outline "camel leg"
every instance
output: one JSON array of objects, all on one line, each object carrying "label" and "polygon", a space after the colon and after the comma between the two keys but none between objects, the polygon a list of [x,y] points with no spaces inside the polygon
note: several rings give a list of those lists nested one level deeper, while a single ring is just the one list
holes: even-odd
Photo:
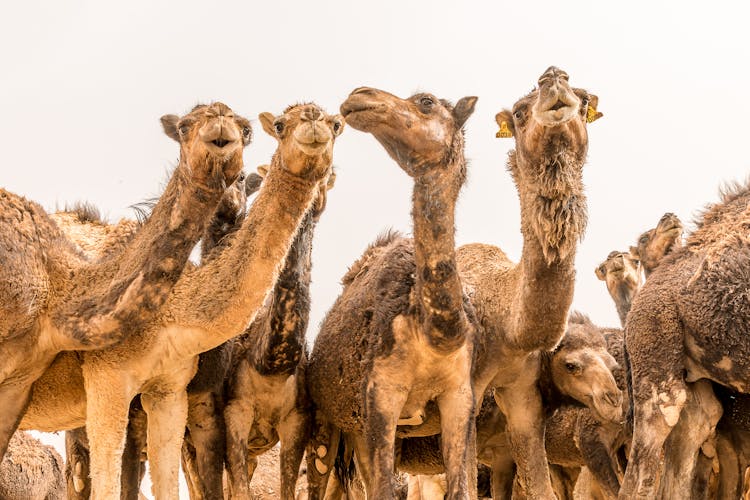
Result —
[{"label": "camel leg", "polygon": [[331,472],[338,452],[341,435],[340,431],[321,418],[320,414],[316,414],[313,424],[313,428],[306,449],[308,492],[308,500],[323,500],[326,496],[330,476],[332,477]]},{"label": "camel leg", "polygon": [[6,381],[0,388],[0,461],[5,456],[10,440],[17,428],[30,399],[32,383],[9,383]]},{"label": "camel leg", "polygon": [[167,390],[156,393],[142,393],[141,398],[142,405],[148,416],[147,448],[153,486],[152,490],[155,500],[162,500],[179,498],[179,490],[178,475],[181,451],[187,417],[187,395],[184,387],[180,390]]},{"label": "camel leg", "polygon": [[139,498],[141,481],[145,472],[145,467],[141,459],[143,450],[147,447],[147,417],[140,405],[137,397],[131,404],[129,416],[125,446],[123,453],[123,464],[121,482],[122,493],[121,500],[138,500]]},{"label": "camel leg", "polygon": [[128,410],[133,395],[126,390],[127,384],[116,378],[97,376],[88,376],[84,373],[87,401],[86,432],[88,436],[90,453],[91,495],[92,500],[116,499],[121,497],[121,479],[122,461],[128,423]]},{"label": "camel leg", "polygon": [[544,443],[544,422],[540,395],[535,385],[530,386],[510,387],[495,390],[495,400],[507,419],[507,430],[511,446],[511,452],[516,463],[517,477],[528,498],[554,500],[555,496],[551,484]]},{"label": "camel leg", "polygon": [[738,454],[730,435],[720,429],[717,436],[717,454],[719,458],[719,489],[717,498],[721,500],[732,500],[741,497],[742,491],[742,481],[744,471],[741,470]]},{"label": "camel leg", "polygon": [[[459,389],[440,396],[437,401],[440,413],[441,423],[441,444],[446,473],[447,487],[447,499],[475,498],[477,493],[476,481],[477,475],[476,454],[476,428],[474,414],[474,397],[472,387],[467,384]],[[466,380],[470,380],[468,373]]]},{"label": "camel leg", "polygon": [[296,480],[299,474],[299,469],[303,456],[306,444],[309,440],[309,423],[307,415],[294,408],[280,423],[278,431],[281,443],[280,452],[280,464],[281,498],[285,500],[294,500]]},{"label": "camel leg", "polygon": [[223,495],[223,487],[222,480],[226,443],[226,438],[224,434],[224,421],[222,411],[216,399],[216,395],[212,391],[198,394],[189,395],[188,416],[188,428],[195,454],[195,468],[197,475],[192,479],[204,498],[211,499],[221,499]]},{"label": "camel leg", "polygon": [[[713,436],[715,427],[722,414],[722,407],[714,395],[710,381],[704,379],[686,386],[688,399],[673,430],[668,437],[664,474],[661,484],[661,495],[665,498],[688,498],[692,496],[693,484],[701,446],[711,438],[713,443]],[[708,474],[699,478],[702,482],[702,494],[708,489]],[[715,455],[715,448],[711,446],[711,455]],[[710,459],[707,472],[710,472]]]},{"label": "camel leg", "polygon": [[242,400],[236,399],[230,402],[225,409],[224,414],[226,425],[226,450],[230,498],[235,499],[249,498],[250,494],[249,486],[251,478],[249,474],[249,468],[248,439],[253,426],[254,414],[252,408],[242,404]]},{"label": "camel leg", "polygon": [[183,443],[182,450],[182,468],[186,481],[190,500],[205,500],[199,482],[196,460],[196,451],[191,442],[189,434],[186,433]]},{"label": "camel leg", "polygon": [[[617,473],[618,467],[613,454],[605,443],[600,438],[599,432],[596,431],[592,432],[579,432],[579,448],[583,457],[589,472],[588,474],[606,494],[609,498],[616,498],[620,487],[620,483]],[[591,430],[598,429],[593,427]]]},{"label": "camel leg", "polygon": [[499,456],[495,456],[492,462],[491,473],[491,490],[492,498],[496,500],[510,500],[512,496],[514,478],[515,476],[515,465],[511,456],[506,454],[499,454]]},{"label": "camel leg", "polygon": [[66,460],[67,496],[68,500],[88,500],[91,494],[91,486],[89,477],[90,471],[90,461],[88,443],[85,426],[65,432]]},{"label": "camel leg", "polygon": [[395,496],[388,497],[372,496],[371,492],[377,484],[374,477],[374,464],[370,457],[372,453],[371,445],[367,442],[367,438],[359,435],[348,435],[346,437],[353,446],[354,452],[355,468],[365,487],[366,494],[366,498],[395,498]]},{"label": "camel leg", "polygon": [[363,464],[372,469],[372,474],[366,474],[364,470],[359,469],[365,484],[368,498],[376,498],[386,500],[395,498],[394,466],[395,436],[398,419],[407,397],[406,392],[397,387],[381,384],[371,381],[366,391],[365,406],[364,439],[356,438],[356,444],[358,465]]},{"label": "camel leg", "polygon": [[661,391],[644,380],[640,388],[634,387],[634,430],[627,470],[618,497],[624,499],[640,498],[649,499],[655,498],[658,490],[662,467],[661,462],[664,450],[664,444],[672,429],[677,423],[687,398],[687,388],[681,377],[673,377],[670,384],[660,384]]}]

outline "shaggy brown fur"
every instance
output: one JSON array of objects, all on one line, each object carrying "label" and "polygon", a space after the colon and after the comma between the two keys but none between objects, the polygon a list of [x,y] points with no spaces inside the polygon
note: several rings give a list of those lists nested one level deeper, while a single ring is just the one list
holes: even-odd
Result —
[{"label": "shaggy brown fur", "polygon": [[[750,223],[750,186],[735,186],[723,193],[721,201],[706,209],[695,231],[688,236],[684,247],[673,252],[651,276],[636,298],[626,326],[626,341],[632,373],[632,388],[635,408],[633,442],[628,468],[620,494],[620,498],[653,497],[662,478],[661,493],[667,495],[685,496],[689,494],[698,447],[709,437],[721,413],[721,409],[711,391],[702,384],[686,385],[704,378],[745,393],[750,392],[750,343],[746,334],[750,329],[750,235],[747,230]],[[691,432],[670,433],[680,419],[690,401]],[[665,440],[671,439],[670,450],[680,450],[681,456],[667,462],[665,475],[660,461]]]},{"label": "shaggy brown fur", "polygon": [[63,473],[63,462],[61,457],[51,446],[45,445],[25,432],[16,432],[11,439],[6,454],[0,465],[0,497],[4,500],[63,500],[65,496],[65,479]]},{"label": "shaggy brown fur", "polygon": [[175,498],[178,494],[177,474],[187,414],[187,397],[185,388],[195,373],[199,354],[219,345],[241,332],[252,321],[274,283],[301,219],[330,175],[334,140],[340,130],[340,118],[326,115],[316,105],[305,105],[278,119],[283,121],[274,133],[279,145],[262,188],[241,228],[235,233],[222,251],[199,267],[186,270],[153,322],[115,347],[84,353],[82,363],[78,356],[60,355],[35,385],[32,403],[24,418],[23,427],[50,430],[70,429],[85,423],[91,445],[92,496],[96,498],[115,498],[120,496],[121,459],[130,401],[138,392],[148,416],[148,454],[155,498]]},{"label": "shaggy brown fur", "polygon": [[[162,121],[168,134],[175,134],[178,123],[181,128],[181,159],[152,214],[116,253],[90,260],[80,253],[39,205],[0,189],[0,245],[4,250],[0,256],[0,351],[4,360],[0,375],[0,458],[28,401],[32,384],[60,351],[98,349],[116,344],[152,322],[180,276],[191,251],[223,194],[226,184],[233,182],[242,167],[241,151],[249,141],[249,124],[243,117],[224,117],[229,111],[225,105],[218,103],[198,108],[180,121],[165,116]],[[212,142],[231,132],[221,149]],[[226,126],[215,129],[223,119]]]},{"label": "shaggy brown fur", "polygon": [[[345,289],[327,316],[316,339],[307,372],[311,395],[319,410],[317,426],[325,429],[330,424],[343,431],[355,450],[368,498],[394,498],[393,461],[396,426],[405,419],[420,419],[429,400],[436,400],[442,417],[449,497],[465,497],[476,488],[473,424],[473,398],[470,385],[472,327],[469,322],[455,260],[454,227],[455,204],[466,173],[463,126],[475,107],[476,97],[464,97],[455,105],[423,93],[404,99],[367,87],[354,90],[340,108],[350,126],[372,134],[404,171],[414,179],[413,204],[414,240],[389,235],[372,246],[344,277]],[[328,431],[317,431],[308,449],[308,476],[312,498],[321,498],[337,449],[336,442],[328,439]]]}]

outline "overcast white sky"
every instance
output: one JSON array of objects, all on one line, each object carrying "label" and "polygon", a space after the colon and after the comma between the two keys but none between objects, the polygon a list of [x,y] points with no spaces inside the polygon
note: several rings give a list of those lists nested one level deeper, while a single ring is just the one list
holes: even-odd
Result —
[{"label": "overcast white sky", "polygon": [[[592,270],[613,249],[627,249],[641,231],[654,226],[664,211],[674,211],[686,222],[704,204],[717,199],[717,189],[724,180],[744,180],[750,169],[746,153],[750,99],[748,12],[745,2],[494,2],[414,1],[218,2],[133,0],[128,2],[26,1],[4,6],[0,26],[0,92],[4,107],[0,123],[0,185],[37,201],[49,209],[80,199],[95,202],[112,221],[132,214],[127,206],[155,194],[178,153],[177,145],[161,133],[158,117],[166,113],[185,113],[195,104],[219,99],[254,121],[256,139],[244,154],[248,169],[268,161],[276,142],[264,134],[255,117],[264,110],[276,114],[292,102],[313,100],[333,113],[353,88],[368,84],[405,97],[420,89],[454,101],[465,95],[479,95],[476,111],[467,124],[466,156],[470,159],[469,180],[460,197],[457,218],[457,243],[486,242],[499,245],[516,260],[521,248],[517,194],[504,164],[513,140],[496,140],[494,114],[528,92],[546,67],[556,65],[569,72],[571,83],[598,95],[604,118],[590,125],[589,159],[584,172],[591,221],[578,253],[575,306],[603,325],[619,325],[613,304]],[[371,136],[348,128],[338,140],[335,156],[339,174],[315,238],[310,338],[340,290],[339,279],[377,233],[390,226],[409,232],[411,182]]]}]

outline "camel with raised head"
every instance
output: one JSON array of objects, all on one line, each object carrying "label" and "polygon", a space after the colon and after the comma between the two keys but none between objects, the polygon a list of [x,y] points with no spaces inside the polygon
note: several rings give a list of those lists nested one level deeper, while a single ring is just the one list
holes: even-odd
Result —
[{"label": "camel with raised head", "polygon": [[225,187],[234,181],[242,167],[241,152],[251,138],[249,122],[240,117],[235,117],[225,105],[218,103],[197,107],[177,124],[174,115],[163,116],[162,123],[171,135],[180,141],[180,161],[150,217],[136,228],[130,228],[126,244],[105,257],[90,259],[77,248],[39,205],[0,188],[0,244],[4,249],[0,258],[0,295],[3,299],[0,314],[0,351],[4,363],[0,370],[0,458],[29,401],[32,385],[61,351],[72,350],[86,351],[115,345],[154,321],[180,275],[193,247],[201,235],[224,192]]},{"label": "camel with raised head", "polygon": [[321,498],[338,447],[335,435],[341,430],[356,452],[368,498],[394,498],[394,445],[398,425],[419,425],[423,420],[427,403],[434,401],[442,418],[436,432],[442,432],[446,445],[443,449],[447,466],[448,493],[451,498],[468,497],[475,488],[476,475],[471,374],[474,327],[469,319],[455,260],[454,228],[454,208],[466,174],[463,125],[475,109],[476,97],[464,97],[454,105],[423,92],[404,99],[377,89],[363,87],[354,90],[340,108],[350,127],[372,134],[413,181],[413,240],[393,233],[378,241],[344,278],[345,289],[323,321],[306,370],[309,390],[317,410],[315,433],[307,451],[310,498]]},{"label": "camel with raised head", "polygon": [[[85,423],[91,448],[92,499],[119,497],[122,454],[131,399],[138,393],[148,417],[148,454],[156,499],[176,498],[178,494],[177,475],[187,413],[186,387],[195,373],[199,354],[215,347],[242,332],[254,318],[277,277],[300,222],[318,194],[320,183],[326,183],[330,174],[334,142],[342,127],[342,118],[327,115],[315,104],[292,106],[265,128],[272,130],[279,143],[263,186],[240,229],[234,233],[221,251],[213,252],[207,262],[185,271],[152,322],[114,347],[78,354],[62,354],[35,384],[32,401],[22,423],[23,428],[58,430],[76,428]],[[267,115],[261,115],[261,121],[268,121]]]}]

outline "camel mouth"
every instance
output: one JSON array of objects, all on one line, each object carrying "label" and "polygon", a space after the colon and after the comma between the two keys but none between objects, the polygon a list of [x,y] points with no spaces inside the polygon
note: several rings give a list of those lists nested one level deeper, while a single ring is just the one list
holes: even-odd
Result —
[{"label": "camel mouth", "polygon": [[377,105],[366,103],[352,103],[347,100],[341,108],[341,112],[345,119],[349,117],[350,115],[358,113],[370,111],[376,112],[382,107]]},{"label": "camel mouth", "polygon": [[222,138],[211,141],[210,140],[211,144],[212,144],[220,149],[227,145],[230,141]]},{"label": "camel mouth", "polygon": [[568,107],[568,104],[567,104],[560,100],[557,100],[557,101],[554,105],[549,108],[549,110],[556,111],[563,108]]}]

